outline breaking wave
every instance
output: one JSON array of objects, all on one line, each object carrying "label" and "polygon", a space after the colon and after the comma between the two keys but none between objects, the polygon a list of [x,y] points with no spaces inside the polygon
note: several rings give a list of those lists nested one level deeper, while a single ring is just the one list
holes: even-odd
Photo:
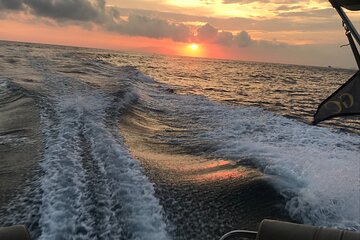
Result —
[{"label": "breaking wave", "polygon": [[[136,101],[137,95],[135,91],[121,91],[115,95],[107,94],[76,79],[51,73],[41,61],[37,61],[34,66],[44,74],[43,85],[39,100],[41,120],[43,125],[44,145],[43,158],[40,162],[41,172],[39,179],[25,191],[25,195],[16,199],[14,204],[23,211],[12,208],[14,217],[4,221],[10,224],[21,222],[27,223],[37,221],[36,226],[30,226],[33,236],[39,239],[159,239],[170,239],[167,232],[166,219],[162,208],[154,194],[154,189],[153,185],[144,174],[139,162],[132,158],[125,145],[117,127],[118,115]],[[30,195],[38,201],[29,202]],[[37,191],[30,188],[37,187]],[[28,214],[35,215],[29,218]],[[29,209],[34,208],[35,212]]]},{"label": "breaking wave", "polygon": [[257,107],[228,106],[211,102],[201,96],[170,94],[157,86],[155,88],[148,85],[139,92],[146,101],[142,102],[143,106],[148,110],[155,105],[162,114],[158,119],[168,126],[185,130],[175,135],[162,132],[161,142],[169,142],[191,151],[191,154],[206,156],[212,158],[233,160],[240,164],[253,166],[263,172],[264,176],[287,200],[286,208],[293,219],[305,223],[322,226],[335,227],[360,230],[360,187],[359,183],[360,175],[360,164],[359,160],[360,142],[358,135],[328,128],[312,126],[297,120],[280,116]]},{"label": "breaking wave", "polygon": [[355,135],[332,131],[328,129],[311,126],[297,121],[278,116],[257,108],[225,110],[226,118],[216,115],[222,120],[213,132],[208,134],[204,139],[216,141],[219,147],[210,154],[241,162],[247,159],[251,159],[253,163],[263,171],[265,175],[272,176],[269,180],[288,201],[286,207],[293,219],[310,224],[351,229],[360,229],[360,197],[359,199],[360,189],[359,183],[360,175],[359,151],[360,143],[359,137]]}]

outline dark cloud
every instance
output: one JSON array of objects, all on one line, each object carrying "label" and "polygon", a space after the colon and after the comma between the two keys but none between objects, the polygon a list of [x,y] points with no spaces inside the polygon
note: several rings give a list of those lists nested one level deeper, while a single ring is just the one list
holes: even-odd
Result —
[{"label": "dark cloud", "polygon": [[217,41],[219,44],[226,45],[231,45],[233,41],[233,34],[231,32],[221,31],[219,32],[218,33]]},{"label": "dark cloud", "polygon": [[197,37],[200,41],[205,42],[213,42],[217,40],[218,36],[218,29],[217,29],[209,24],[206,24],[197,29]]},{"label": "dark cloud", "polygon": [[252,39],[248,32],[244,31],[242,31],[234,37],[234,41],[238,47],[243,48],[251,46],[266,48],[273,48],[284,47],[288,46],[288,44],[276,41],[277,40],[270,40],[272,41],[266,40],[256,40]]},{"label": "dark cloud", "polygon": [[286,46],[286,44],[279,42],[275,40],[271,41],[265,40],[253,40],[250,35],[247,31],[242,31],[234,36],[233,33],[225,31],[221,31],[208,23],[197,29],[197,34],[195,39],[200,42],[207,42],[219,44],[227,46],[233,45],[238,47],[243,48],[251,46],[266,47],[281,47]]},{"label": "dark cloud", "polygon": [[236,35],[234,39],[238,47],[246,47],[251,45],[253,41],[248,33],[249,32],[243,31],[241,32],[237,35]]},{"label": "dark cloud", "polygon": [[86,21],[99,22],[104,20],[106,16],[105,5],[105,0],[0,0],[0,9],[11,10],[23,10],[25,9],[31,13],[37,16],[47,17],[59,20],[65,20]]},{"label": "dark cloud", "polygon": [[85,21],[92,21],[97,22],[102,20],[105,14],[105,1],[103,0],[87,1],[89,0],[34,0],[24,0],[25,3],[31,10],[35,15],[53,18],[56,19],[74,20]]},{"label": "dark cloud", "polygon": [[0,9],[17,10],[18,10],[22,9],[24,5],[23,4],[23,0],[0,0]]},{"label": "dark cloud", "polygon": [[169,38],[175,41],[180,41],[185,42],[189,40],[192,35],[189,27],[183,24],[171,23],[167,20],[134,14],[129,15],[126,21],[121,19],[119,11],[114,8],[106,7],[105,0],[0,0],[0,9],[11,10],[24,10],[36,16],[47,17],[59,21],[77,21],[84,25],[90,22],[99,24],[108,30],[131,36],[140,36],[159,39],[162,38]]},{"label": "dark cloud", "polygon": [[189,40],[192,35],[189,27],[183,24],[179,24],[171,23],[163,19],[155,18],[151,18],[146,16],[134,15],[130,15],[126,21],[114,22],[109,23],[107,27],[108,30],[132,36],[141,36],[160,39],[161,38],[169,38],[175,41],[180,41],[185,42]]}]

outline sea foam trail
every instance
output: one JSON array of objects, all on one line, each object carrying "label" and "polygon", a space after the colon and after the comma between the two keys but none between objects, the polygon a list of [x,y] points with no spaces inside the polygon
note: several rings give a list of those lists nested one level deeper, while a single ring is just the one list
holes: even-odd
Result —
[{"label": "sea foam trail", "polygon": [[220,122],[213,132],[204,137],[217,141],[220,147],[211,154],[239,161],[251,159],[268,175],[275,176],[271,181],[288,200],[286,207],[292,217],[303,222],[318,225],[360,230],[360,164],[359,160],[360,146],[359,136],[332,131],[328,129],[312,126],[269,113],[263,110],[254,108],[247,108],[243,109],[226,110],[226,118],[219,116]]},{"label": "sea foam trail", "polygon": [[211,102],[202,97],[170,94],[149,83],[138,91],[142,98],[147,100],[140,102],[149,109],[155,106],[163,113],[159,120],[170,126],[180,129],[187,129],[191,135],[185,136],[187,131],[182,131],[181,135],[166,135],[163,139],[174,144],[180,145],[185,149],[192,149],[193,154],[236,161],[241,163],[254,165],[260,169],[287,200],[286,207],[292,218],[302,222],[317,225],[360,230],[360,163],[359,159],[360,147],[360,140],[358,135],[310,125],[291,119],[286,118],[256,107],[228,106]]},{"label": "sea foam trail", "polygon": [[117,99],[74,79],[46,73],[44,81],[45,90],[50,96],[43,99],[43,105],[42,120],[44,124],[44,133],[46,137],[46,148],[41,166],[45,174],[41,180],[42,198],[39,225],[41,229],[40,239],[146,239],[170,239],[167,233],[162,208],[154,195],[154,188],[142,171],[138,162],[131,157],[116,129],[116,121],[110,122],[107,115],[107,110],[116,104],[118,109],[126,106],[136,94],[130,92],[125,94],[122,99]]}]

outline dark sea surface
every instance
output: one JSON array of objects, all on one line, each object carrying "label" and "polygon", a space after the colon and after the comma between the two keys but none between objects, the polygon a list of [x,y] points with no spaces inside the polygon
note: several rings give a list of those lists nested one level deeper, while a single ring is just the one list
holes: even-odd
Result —
[{"label": "dark sea surface", "polygon": [[268,218],[355,230],[360,230],[360,117],[336,119],[314,126],[310,124],[318,104],[355,73],[351,70],[315,67],[125,53],[101,50],[19,43],[0,42],[0,226],[27,224],[34,239],[85,239],[160,240],[217,239],[226,232],[235,229],[255,230],[262,219]]}]

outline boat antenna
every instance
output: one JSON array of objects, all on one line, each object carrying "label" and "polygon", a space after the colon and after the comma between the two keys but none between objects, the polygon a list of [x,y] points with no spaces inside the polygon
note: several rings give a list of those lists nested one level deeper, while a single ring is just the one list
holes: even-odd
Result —
[{"label": "boat antenna", "polygon": [[358,32],[346,14],[339,3],[335,0],[330,0],[330,2],[332,5],[336,10],[342,19],[343,20],[343,24],[347,26],[346,27],[351,33],[354,37],[358,44],[360,45],[360,36]]},{"label": "boat antenna", "polygon": [[342,19],[343,23],[343,26],[345,30],[345,33],[347,37],[353,53],[359,69],[360,69],[360,57],[359,52],[356,46],[354,39],[354,37],[359,46],[360,44],[360,37],[359,33],[350,20],[340,4],[339,4],[337,0],[329,0],[332,5],[336,10],[339,15]]},{"label": "boat antenna", "polygon": [[343,26],[345,30],[345,34],[347,37],[353,53],[359,69],[360,69],[360,55],[358,50],[356,46],[350,30],[349,30],[347,25],[343,22]]},{"label": "boat antenna", "polygon": [[350,45],[359,69],[350,79],[331,95],[320,104],[314,116],[313,124],[317,125],[316,124],[322,121],[336,117],[343,116],[360,115],[360,57],[358,49],[355,40],[360,46],[360,38],[359,34],[354,26],[342,8],[342,7],[346,8],[350,10],[359,11],[360,9],[360,2],[357,0],[329,0],[332,5],[337,11],[343,21],[343,26]]}]

